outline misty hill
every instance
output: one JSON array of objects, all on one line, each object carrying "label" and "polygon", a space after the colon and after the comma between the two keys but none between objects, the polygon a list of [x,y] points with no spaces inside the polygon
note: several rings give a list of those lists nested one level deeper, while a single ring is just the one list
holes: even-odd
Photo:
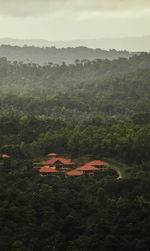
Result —
[{"label": "misty hill", "polygon": [[124,51],[109,50],[109,51],[98,49],[92,49],[84,47],[70,48],[63,48],[59,49],[55,47],[46,47],[42,48],[31,46],[24,46],[24,47],[5,45],[1,45],[0,48],[0,57],[5,57],[12,62],[15,61],[27,63],[33,63],[43,65],[45,65],[51,62],[56,64],[60,64],[63,62],[70,64],[75,62],[75,60],[88,60],[92,61],[96,59],[107,59],[111,60],[121,58],[128,58],[135,54],[135,53]]},{"label": "misty hill", "polygon": [[7,45],[17,46],[21,46],[21,47],[25,45],[29,46],[44,47],[51,47],[53,46],[57,48],[76,47],[81,47],[79,46],[87,47],[95,49],[96,48],[100,48],[104,50],[114,49],[118,50],[139,51],[145,51],[149,52],[150,50],[150,36],[141,36],[137,37],[132,37],[112,38],[105,38],[81,40],[60,41],[51,41],[39,39],[22,39],[2,38],[0,40],[0,45],[4,44]]},{"label": "misty hill", "polygon": [[1,91],[0,96],[0,101],[1,113],[14,112],[26,114],[31,113],[42,116],[50,116],[53,118],[63,118],[82,119],[94,117],[99,115],[110,116],[114,114],[125,116],[130,116],[137,112],[150,112],[150,80],[150,54],[144,53],[139,56],[136,55],[129,59],[122,59],[110,61],[108,60],[102,60],[82,62],[78,62],[69,66],[62,64],[61,66],[53,64],[42,66],[29,64],[17,63],[18,62],[11,63],[4,58],[0,59],[0,87]]},{"label": "misty hill", "polygon": [[128,59],[122,58],[115,60],[111,61],[107,59],[104,60],[98,59],[94,61],[76,61],[76,64],[69,64],[71,65],[61,64],[63,65],[50,64],[43,66],[38,65],[34,64],[23,64],[22,62],[18,63],[15,61],[12,63],[5,58],[0,58],[0,83],[1,91],[7,92],[18,93],[24,93],[32,94],[36,93],[40,91],[46,90],[46,95],[48,88],[52,94],[58,91],[66,91],[66,88],[73,88],[80,83],[85,84],[83,83],[89,84],[98,81],[106,79],[112,79],[113,77],[117,77],[129,72],[133,72],[137,70],[142,69],[150,68],[150,54],[146,53],[143,53],[139,56],[136,55]]}]

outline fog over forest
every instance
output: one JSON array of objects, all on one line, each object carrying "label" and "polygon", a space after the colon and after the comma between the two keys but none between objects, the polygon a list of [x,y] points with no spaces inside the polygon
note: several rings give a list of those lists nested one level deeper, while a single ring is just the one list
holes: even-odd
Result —
[{"label": "fog over forest", "polygon": [[150,0],[92,0],[0,0],[0,154],[0,251],[150,251],[150,116]]}]

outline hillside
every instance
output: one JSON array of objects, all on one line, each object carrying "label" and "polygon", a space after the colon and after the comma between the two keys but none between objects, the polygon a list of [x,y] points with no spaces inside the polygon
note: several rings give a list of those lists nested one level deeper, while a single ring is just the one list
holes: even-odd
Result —
[{"label": "hillside", "polygon": [[[8,93],[13,93],[13,91],[18,94],[21,92],[23,94],[31,94],[38,93],[40,87],[42,90],[46,89],[51,88],[50,92],[64,91],[69,88],[74,88],[79,84],[83,85],[93,83],[101,80],[108,79],[112,79],[112,77],[118,77],[126,73],[133,72],[140,69],[146,69],[150,68],[150,54],[146,53],[142,53],[142,54],[138,56],[136,55],[128,59],[122,58],[113,61],[107,60],[102,60],[98,59],[93,61],[89,61],[87,60],[83,61],[77,60],[75,64],[72,64],[68,66],[64,63],[60,66],[52,63],[41,67],[40,65],[32,64],[23,64],[23,62],[17,63],[16,61],[12,63],[5,58],[0,58],[0,65],[1,91],[4,91]],[[34,89],[35,85],[37,90]]]},{"label": "hillside", "polygon": [[50,116],[53,118],[57,118],[57,117],[65,119],[71,117],[76,120],[81,119],[86,119],[97,116],[110,116],[114,115],[120,116],[129,117],[139,112],[150,112],[150,85],[149,81],[150,77],[150,54],[142,54],[139,56],[134,56],[129,59],[122,59],[110,61],[106,60],[98,60],[90,62],[82,62],[78,61],[75,65],[52,65],[43,66],[18,63],[11,63],[4,58],[0,60],[0,73],[1,83],[0,81],[1,91],[0,99],[1,105],[1,113],[17,112],[25,114],[29,114],[32,110],[33,114],[43,116]]},{"label": "hillside", "polygon": [[85,47],[82,46],[74,48],[69,47],[67,48],[60,48],[60,49],[53,46],[54,47],[45,47],[41,48],[32,46],[22,46],[24,47],[5,45],[1,45],[0,48],[0,57],[4,57],[8,58],[11,62],[16,61],[20,62],[21,61],[25,63],[33,63],[41,65],[45,65],[49,63],[62,64],[62,62],[69,64],[73,63],[77,60],[88,60],[92,61],[98,59],[107,59],[111,60],[121,58],[128,58],[135,54],[139,54],[140,53],[127,52],[129,51],[121,50],[123,51],[109,50],[110,51],[99,49],[92,49]]},{"label": "hillside", "polygon": [[[12,63],[5,58],[0,58],[0,202],[0,250],[21,251],[48,251],[52,250],[59,251],[95,250],[110,251],[149,251],[150,193],[150,76],[150,54],[143,53],[126,59],[83,61],[77,60],[75,64],[50,64],[42,66],[35,64],[27,64],[15,62]],[[74,169],[88,162],[87,158],[94,160],[102,160],[110,164],[107,169],[99,171],[93,175],[86,174],[82,176],[67,176],[63,169],[54,176],[54,171],[44,176],[40,175],[38,169],[47,164],[48,153],[55,153],[68,158],[75,163]]]},{"label": "hillside", "polygon": [[150,27],[150,0],[24,0],[0,0],[0,251],[150,251]]}]

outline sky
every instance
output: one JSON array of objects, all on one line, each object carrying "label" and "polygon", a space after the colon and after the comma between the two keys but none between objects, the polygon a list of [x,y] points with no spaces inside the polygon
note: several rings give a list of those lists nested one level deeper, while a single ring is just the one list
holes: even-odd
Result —
[{"label": "sky", "polygon": [[6,38],[39,39],[44,39],[52,41],[59,40],[91,39],[106,37],[129,37],[150,35],[149,26],[150,28],[150,0],[0,0],[0,38]]}]

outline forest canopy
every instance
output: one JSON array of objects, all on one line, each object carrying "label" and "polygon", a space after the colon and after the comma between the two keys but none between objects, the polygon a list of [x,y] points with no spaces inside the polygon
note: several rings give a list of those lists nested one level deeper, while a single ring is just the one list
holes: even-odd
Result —
[{"label": "forest canopy", "polygon": [[[0,58],[0,202],[0,250],[7,251],[87,251],[91,250],[98,251],[149,251],[150,244],[149,235],[150,217],[149,213],[150,207],[150,93],[150,54],[143,53],[127,59],[123,58],[111,61],[98,59],[93,61],[85,60],[76,60],[75,64],[68,64],[64,63],[60,65],[52,63],[42,66],[33,63],[27,64],[15,61],[11,62],[4,58]],[[50,152],[73,159],[78,167],[84,164],[84,159],[88,156],[96,160],[103,160],[109,162],[109,168],[100,171],[98,175],[84,175],[80,177],[66,177],[64,172],[59,176],[40,176],[37,166],[42,164]]]},{"label": "forest canopy", "polygon": [[78,60],[75,64],[66,65],[65,62],[61,65],[50,64],[42,67],[35,64],[25,64],[15,62],[11,63],[5,58],[0,58],[0,85],[1,89],[0,96],[0,110],[1,114],[5,114],[9,113],[18,112],[23,115],[27,115],[32,112],[35,116],[49,116],[55,119],[60,118],[64,119],[69,118],[80,120],[89,119],[96,116],[106,116],[119,115],[128,117],[141,112],[150,112],[149,86],[150,72],[150,54],[144,53],[139,56],[136,55],[129,59],[120,58],[120,59],[111,61],[107,60],[85,61],[83,62]]}]

